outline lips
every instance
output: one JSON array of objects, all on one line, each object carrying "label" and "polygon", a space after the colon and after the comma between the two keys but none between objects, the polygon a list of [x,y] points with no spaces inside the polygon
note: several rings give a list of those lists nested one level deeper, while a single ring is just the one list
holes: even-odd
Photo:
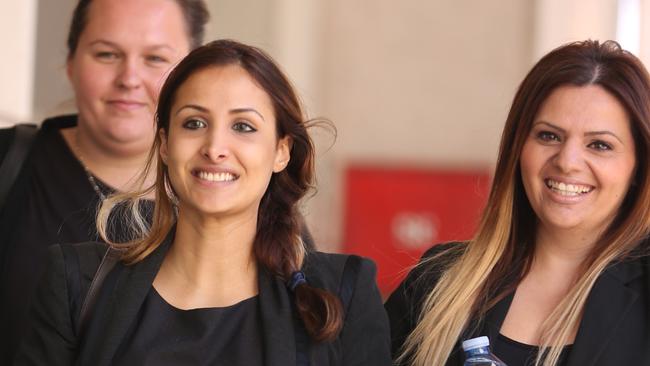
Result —
[{"label": "lips", "polygon": [[113,107],[125,110],[132,110],[136,109],[141,108],[147,105],[148,104],[137,100],[125,99],[112,99],[114,100],[109,100],[108,99],[107,104]]}]

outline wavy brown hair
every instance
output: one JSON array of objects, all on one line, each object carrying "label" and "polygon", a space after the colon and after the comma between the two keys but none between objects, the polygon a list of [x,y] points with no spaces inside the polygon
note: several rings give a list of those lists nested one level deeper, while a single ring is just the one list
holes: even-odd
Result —
[{"label": "wavy brown hair", "polygon": [[609,263],[634,255],[647,254],[647,248],[641,244],[650,232],[650,177],[648,173],[648,156],[650,145],[650,81],[647,71],[637,58],[612,41],[601,42],[588,40],[564,45],[547,54],[535,65],[522,82],[515,96],[503,131],[495,174],[489,198],[476,234],[459,258],[452,263],[425,300],[419,318],[419,323],[406,342],[400,359],[418,366],[445,364],[458,339],[473,330],[469,329],[470,319],[481,319],[489,309],[514,289],[530,269],[535,245],[536,217],[525,194],[520,171],[520,156],[525,141],[531,130],[533,121],[541,105],[554,90],[565,85],[581,86],[598,85],[616,98],[626,110],[636,146],[636,171],[631,185],[615,218],[603,232],[582,264],[578,278],[567,295],[558,305],[542,325],[541,342],[536,365],[556,366],[561,351],[580,322],[585,302],[596,280]]},{"label": "wavy brown hair", "polygon": [[[314,147],[307,130],[308,125],[300,102],[290,82],[268,54],[259,49],[230,40],[218,40],[198,48],[188,54],[170,74],[161,89],[156,117],[157,131],[163,130],[168,137],[171,110],[177,91],[190,76],[203,69],[231,65],[237,65],[243,68],[269,96],[272,102],[276,119],[276,134],[278,139],[288,136],[292,142],[289,162],[285,169],[272,175],[269,185],[261,200],[257,220],[257,230],[253,246],[255,258],[260,265],[274,275],[288,281],[293,273],[300,270],[308,253],[301,237],[302,218],[298,209],[298,202],[313,188],[314,174]],[[112,210],[121,203],[128,199],[130,209],[129,220],[133,224],[132,235],[136,239],[118,246],[125,249],[124,260],[128,263],[135,263],[146,257],[160,245],[176,221],[177,213],[174,203],[173,187],[169,183],[167,167],[158,154],[161,141],[159,132],[140,182],[143,182],[149,171],[156,169],[156,184],[137,193],[119,194],[106,200],[101,207],[98,219],[98,229],[104,240],[111,243],[107,230]],[[342,306],[337,296],[327,291],[301,283],[294,290],[296,307],[308,333],[316,341],[334,340],[342,326]],[[140,199],[154,192],[156,197],[151,228],[140,213]]]}]

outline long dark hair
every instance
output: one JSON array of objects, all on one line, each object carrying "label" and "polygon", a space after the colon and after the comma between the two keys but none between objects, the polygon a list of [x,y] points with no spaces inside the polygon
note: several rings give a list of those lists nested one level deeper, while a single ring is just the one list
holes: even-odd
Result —
[{"label": "long dark hair", "polygon": [[[269,96],[272,102],[276,119],[276,134],[278,138],[289,137],[291,141],[290,159],[285,169],[272,175],[267,189],[261,200],[258,212],[257,230],[253,246],[255,258],[262,268],[286,281],[290,280],[292,274],[302,268],[307,252],[306,245],[301,237],[303,221],[298,209],[298,203],[313,186],[314,176],[314,147],[307,130],[307,123],[300,102],[290,82],[268,54],[259,49],[230,40],[220,40],[209,43],[190,52],[169,75],[161,90],[156,116],[157,130],[169,134],[170,113],[177,91],[191,75],[206,68],[237,65],[243,68]],[[127,250],[124,258],[129,264],[143,259],[159,246],[177,218],[173,202],[173,188],[169,183],[167,167],[157,153],[161,142],[159,132],[142,177],[156,166],[156,184],[147,190],[138,193],[136,197],[143,197],[149,192],[155,192],[156,202],[151,229],[141,218],[138,239],[126,244]],[[337,296],[303,282],[294,289],[296,307],[308,333],[315,341],[327,341],[336,338],[342,326],[342,306]],[[135,195],[126,194],[107,199],[102,206],[98,220],[98,228],[104,239],[110,242],[105,234],[110,210],[123,199],[133,199]],[[138,217],[137,202],[132,202],[134,216]]]},{"label": "long dark hair", "polygon": [[647,254],[648,249],[642,244],[650,232],[650,177],[648,173],[648,156],[650,144],[650,77],[640,61],[613,41],[600,42],[588,40],[564,45],[550,52],[535,65],[522,82],[515,96],[504,128],[491,192],[476,235],[441,278],[424,303],[418,325],[406,342],[402,359],[409,359],[417,366],[445,363],[458,337],[465,331],[471,318],[480,318],[497,302],[513,289],[530,269],[535,242],[536,216],[530,205],[524,190],[520,169],[521,151],[540,107],[550,94],[559,87],[567,85],[579,86],[598,85],[616,98],[626,110],[636,147],[636,169],[633,181],[616,216],[600,237],[583,263],[579,278],[566,296],[542,325],[541,347],[536,364],[555,365],[563,346],[579,323],[586,299],[596,280],[609,263],[640,252]]}]

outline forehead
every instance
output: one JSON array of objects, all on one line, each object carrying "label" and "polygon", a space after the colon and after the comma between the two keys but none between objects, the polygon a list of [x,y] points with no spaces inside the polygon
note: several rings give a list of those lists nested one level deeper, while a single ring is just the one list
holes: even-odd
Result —
[{"label": "forehead", "polygon": [[270,96],[250,75],[245,69],[238,65],[228,65],[224,66],[215,66],[202,69],[195,72],[178,88],[172,110],[186,103],[196,103],[211,109],[252,107],[264,112],[265,118],[273,116],[274,109]]},{"label": "forehead", "polygon": [[542,104],[535,118],[535,122],[542,121],[549,122],[565,129],[600,129],[615,130],[621,133],[630,130],[630,121],[626,110],[616,97],[599,85],[576,86],[571,85],[567,86],[561,86],[553,90]]},{"label": "forehead", "polygon": [[84,29],[81,35],[81,41],[92,42],[98,39],[106,40],[121,45],[145,46],[166,45],[176,49],[181,48],[185,51],[189,50],[189,37],[182,11],[176,1],[172,0],[93,0],[89,6]]}]

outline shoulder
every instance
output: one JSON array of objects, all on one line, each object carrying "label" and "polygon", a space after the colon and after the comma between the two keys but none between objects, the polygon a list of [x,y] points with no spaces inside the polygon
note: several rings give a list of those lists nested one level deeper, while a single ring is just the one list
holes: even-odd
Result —
[{"label": "shoulder", "polygon": [[385,308],[390,321],[393,357],[398,356],[403,343],[416,325],[422,304],[427,296],[436,285],[441,276],[464,252],[467,244],[463,242],[449,242],[435,245],[425,252],[418,263],[414,266],[406,278],[393,292],[385,303]]},{"label": "shoulder", "polygon": [[346,265],[353,266],[357,276],[366,277],[371,277],[374,282],[376,268],[375,263],[370,259],[354,255],[326,253],[315,251],[308,253],[303,268],[309,282],[313,283],[317,286],[332,291],[336,291],[339,287],[344,270]]},{"label": "shoulder", "polygon": [[435,245],[426,251],[424,253],[419,261],[413,268],[407,276],[404,282],[405,287],[411,289],[425,288],[425,293],[434,287],[440,277],[448,268],[452,264],[463,254],[467,246],[467,242],[449,242]]}]

